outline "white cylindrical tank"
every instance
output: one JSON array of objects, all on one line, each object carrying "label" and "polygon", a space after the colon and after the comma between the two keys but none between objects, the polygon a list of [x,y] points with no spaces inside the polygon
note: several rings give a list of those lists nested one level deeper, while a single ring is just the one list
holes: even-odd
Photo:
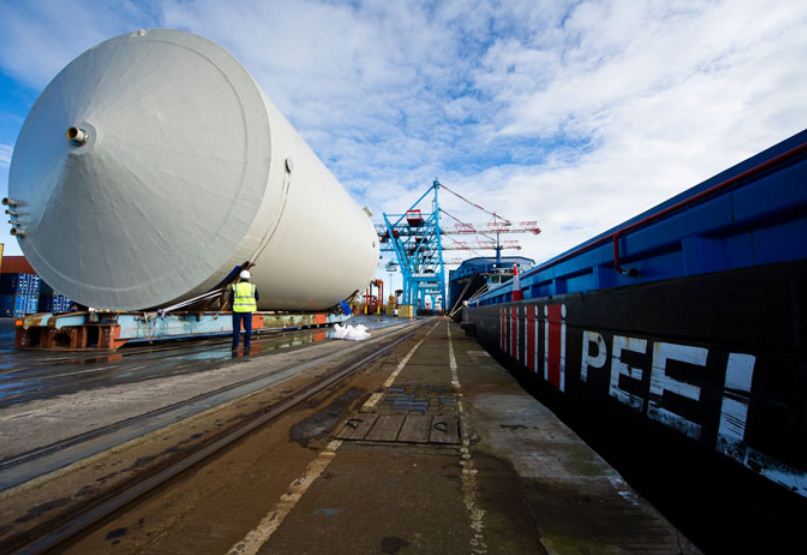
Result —
[{"label": "white cylindrical tank", "polygon": [[245,69],[225,50],[200,36],[173,30],[148,30],[115,37],[85,52],[63,69],[40,95],[27,118],[16,143],[10,169],[9,196],[15,233],[23,252],[47,284],[80,303],[98,308],[133,309],[161,306],[201,294],[218,285],[234,268],[251,261],[253,281],[259,288],[261,309],[319,310],[331,307],[357,290],[363,290],[374,275],[380,250],[372,222],[260,89]]}]

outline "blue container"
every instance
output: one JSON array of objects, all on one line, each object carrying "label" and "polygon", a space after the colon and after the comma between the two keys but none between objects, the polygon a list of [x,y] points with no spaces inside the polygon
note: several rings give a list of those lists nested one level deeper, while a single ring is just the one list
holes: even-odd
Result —
[{"label": "blue container", "polygon": [[34,295],[38,296],[42,287],[42,280],[37,274],[16,274],[10,273],[0,275],[0,295],[23,295],[25,296]]},{"label": "blue container", "polygon": [[22,316],[26,314],[27,304],[27,297],[24,295],[17,294],[19,295],[14,296],[14,309],[13,316],[16,317]]},{"label": "blue container", "polygon": [[26,301],[26,314],[32,314],[38,312],[38,303],[39,299],[38,294],[34,295],[30,294],[25,297]]},{"label": "blue container", "polygon": [[28,276],[29,284],[29,288],[28,295],[38,297],[41,291],[42,287],[42,282],[41,278],[37,275],[33,274],[25,274]]},{"label": "blue container", "polygon": [[39,299],[39,311],[44,312],[53,312],[53,296],[45,294],[40,294]]},{"label": "blue container", "polygon": [[54,313],[58,313],[69,312],[72,304],[72,300],[67,297],[63,295],[57,294],[52,299],[52,305],[50,311]]},{"label": "blue container", "polygon": [[17,287],[18,283],[18,274],[2,274],[0,277],[0,295],[6,296],[7,294],[12,296],[16,294]]},{"label": "blue container", "polygon": [[72,299],[60,294],[47,294],[41,293],[38,297],[38,301],[37,312],[48,312],[56,314],[60,313],[69,312],[73,303]]},{"label": "blue container", "polygon": [[15,295],[7,295],[3,294],[5,295],[0,295],[0,317],[13,317],[14,315]]},{"label": "blue container", "polygon": [[9,307],[5,310],[10,312],[9,316],[19,317],[28,314],[36,313],[38,311],[39,301],[38,295],[27,295],[19,293],[15,295],[3,295],[5,306]]}]

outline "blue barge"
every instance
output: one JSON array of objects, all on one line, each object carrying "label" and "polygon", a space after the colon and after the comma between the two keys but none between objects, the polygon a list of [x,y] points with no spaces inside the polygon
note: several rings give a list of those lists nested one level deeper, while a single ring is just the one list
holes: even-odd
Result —
[{"label": "blue barge", "polygon": [[571,409],[592,415],[615,410],[628,413],[652,426],[663,426],[801,496],[807,495],[807,231],[807,130],[798,134],[521,275],[520,292],[514,294],[512,281],[494,288],[468,303],[462,316],[466,326],[521,375],[537,382],[538,386]]}]

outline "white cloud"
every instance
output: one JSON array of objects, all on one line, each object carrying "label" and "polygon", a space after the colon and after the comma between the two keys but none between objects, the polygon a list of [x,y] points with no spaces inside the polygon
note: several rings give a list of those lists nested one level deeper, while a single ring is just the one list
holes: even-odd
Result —
[{"label": "white cloud", "polygon": [[13,147],[10,145],[4,144],[0,144],[0,168],[7,167],[10,165],[12,155]]},{"label": "white cloud", "polygon": [[[525,241],[539,260],[560,252],[779,141],[805,128],[807,109],[797,98],[807,89],[807,71],[800,60],[807,49],[807,37],[801,31],[807,22],[804,4],[783,2],[774,4],[729,2],[690,5],[686,10],[669,4],[614,3],[608,4],[583,4],[573,11],[566,24],[566,34],[555,43],[538,45],[500,41],[489,50],[475,82],[503,105],[497,129],[500,135],[521,137],[586,138],[596,145],[589,153],[552,163],[512,168],[498,178],[509,195],[520,200],[512,208],[528,209],[541,219],[545,232],[540,239]],[[542,68],[534,68],[532,60],[544,60]]]},{"label": "white cloud", "polygon": [[[310,0],[263,2],[168,1],[151,4],[125,3],[114,9],[98,3],[0,4],[0,64],[7,73],[39,89],[69,60],[102,39],[139,27],[166,26],[191,30],[222,44],[246,65],[255,78],[342,182],[376,213],[403,210],[437,176],[450,187],[513,219],[537,219],[545,232],[537,237],[521,237],[525,254],[541,260],[557,254],[737,162],[807,127],[807,69],[802,58],[807,49],[807,5],[797,0],[766,3],[747,0],[703,2],[629,1],[566,2],[526,0],[505,2],[457,0],[436,3],[399,0],[346,3]],[[469,220],[486,221],[485,216],[445,197],[448,209]]]}]

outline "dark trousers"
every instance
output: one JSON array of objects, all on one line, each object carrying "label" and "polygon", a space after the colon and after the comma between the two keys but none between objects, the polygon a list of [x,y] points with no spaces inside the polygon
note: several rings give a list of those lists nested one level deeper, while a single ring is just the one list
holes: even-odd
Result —
[{"label": "dark trousers", "polygon": [[244,347],[245,351],[250,350],[250,343],[252,328],[252,313],[248,312],[232,312],[232,349],[234,350],[238,349],[241,326],[242,321],[245,332],[244,341]]}]

